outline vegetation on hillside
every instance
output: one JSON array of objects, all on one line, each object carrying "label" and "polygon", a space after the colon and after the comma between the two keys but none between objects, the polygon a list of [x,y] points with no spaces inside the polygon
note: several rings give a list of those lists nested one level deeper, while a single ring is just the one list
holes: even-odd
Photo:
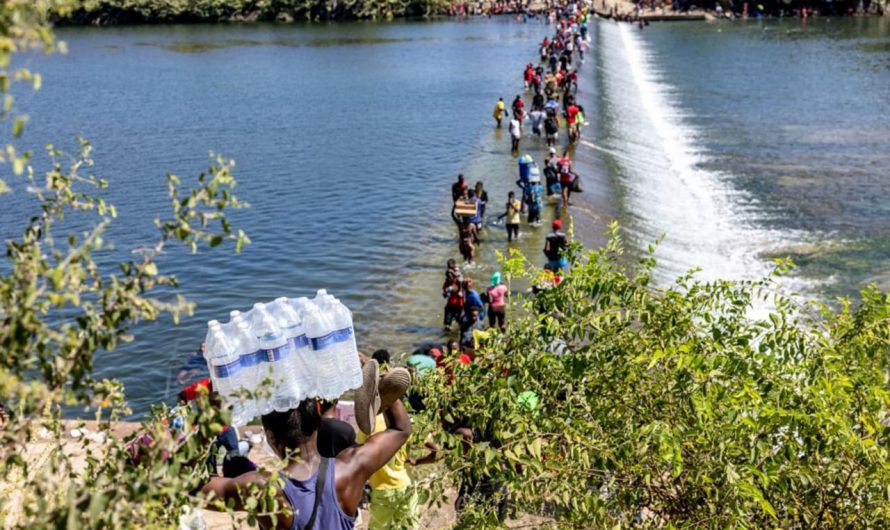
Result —
[{"label": "vegetation on hillside", "polygon": [[[519,300],[506,334],[485,339],[472,366],[456,366],[453,381],[442,378],[425,383],[423,415],[442,443],[459,449],[446,456],[448,473],[427,485],[434,499],[444,483],[488,481],[495,491],[506,492],[515,511],[548,515],[566,528],[618,528],[640,523],[645,527],[721,528],[878,528],[890,525],[890,428],[888,378],[890,335],[890,298],[874,288],[863,289],[860,301],[842,300],[840,312],[781,293],[779,279],[789,264],[778,262],[775,275],[757,282],[699,281],[692,272],[667,289],[655,289],[649,284],[654,261],[650,254],[628,269],[617,225],[613,225],[609,244],[590,253],[575,243],[571,271],[559,286]],[[468,528],[495,526],[494,502],[482,495],[462,523]],[[542,273],[516,253],[503,263],[509,276],[539,283]],[[466,445],[447,433],[449,425],[467,425],[474,430],[477,444]]]},{"label": "vegetation on hillside", "polygon": [[70,12],[57,18],[60,23],[91,24],[250,21],[335,20],[352,19],[388,19],[405,16],[426,16],[447,12],[450,2],[445,0],[217,0],[75,0]]}]

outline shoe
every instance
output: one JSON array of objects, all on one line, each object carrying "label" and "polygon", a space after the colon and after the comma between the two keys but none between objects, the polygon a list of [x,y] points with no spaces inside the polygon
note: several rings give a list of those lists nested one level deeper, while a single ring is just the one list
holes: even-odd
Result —
[{"label": "shoe", "polygon": [[380,401],[379,411],[382,412],[388,409],[395,401],[404,397],[411,385],[412,380],[410,371],[403,367],[396,367],[390,369],[381,379],[378,386]]},{"label": "shoe", "polygon": [[378,391],[379,367],[376,360],[371,359],[366,362],[362,368],[362,372],[363,382],[361,387],[355,390],[354,399],[356,423],[360,430],[367,435],[371,435],[373,433],[376,421],[376,416],[380,407],[380,397]]}]

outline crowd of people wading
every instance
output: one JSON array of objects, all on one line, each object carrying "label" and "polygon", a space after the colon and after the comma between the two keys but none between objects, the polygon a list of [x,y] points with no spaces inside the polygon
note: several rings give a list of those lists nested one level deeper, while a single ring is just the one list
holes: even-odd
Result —
[{"label": "crowd of people wading", "polygon": [[[338,403],[309,398],[290,410],[262,415],[262,434],[249,433],[244,440],[233,426],[225,429],[214,441],[225,457],[208,461],[212,477],[202,491],[238,510],[258,505],[264,486],[275,480],[274,495],[282,511],[258,515],[257,521],[261,528],[288,528],[296,530],[344,530],[358,527],[362,507],[368,505],[369,529],[419,529],[421,513],[410,467],[434,462],[440,450],[461,450],[477,442],[498,443],[461,419],[442,420],[441,427],[463,441],[442,449],[430,438],[416,441],[410,454],[407,449],[413,426],[404,400],[415,410],[423,409],[422,400],[408,391],[413,379],[441,370],[451,380],[458,375],[455,366],[473,364],[478,341],[493,330],[507,331],[507,301],[511,293],[500,272],[491,273],[488,285],[480,289],[463,271],[476,261],[476,250],[486,230],[485,218],[503,221],[510,245],[520,237],[523,226],[541,226],[547,204],[553,207],[543,251],[547,279],[535,289],[546,289],[558,285],[567,267],[565,254],[569,239],[562,229],[573,193],[580,191],[580,179],[573,169],[569,147],[580,139],[585,121],[584,110],[576,98],[584,54],[589,45],[590,4],[552,4],[538,18],[556,29],[536,49],[539,60],[520,69],[524,93],[494,104],[493,127],[509,129],[512,156],[517,158],[519,178],[500,209],[494,207],[482,181],[471,186],[461,174],[452,187],[452,217],[456,225],[461,266],[456,259],[448,259],[441,291],[445,301],[443,325],[449,338],[444,345],[422,347],[398,364],[385,349],[368,356],[361,354],[363,384],[353,395],[356,427],[338,418]],[[458,485],[456,510],[464,509],[466,499],[474,495],[504,518],[508,492],[484,478],[467,474]],[[283,461],[275,475],[258,468],[250,457],[250,448],[264,442]],[[208,378],[187,386],[179,395],[181,406],[186,406],[204,393],[215,396]],[[203,367],[200,353],[192,357],[180,371],[180,384],[194,378]],[[533,141],[549,148],[549,155],[540,165],[520,149]],[[143,435],[130,442],[134,462],[141,458],[140,446],[154,443]],[[527,392],[521,396],[524,406],[535,407],[539,397]],[[494,4],[506,10],[513,4]]]}]

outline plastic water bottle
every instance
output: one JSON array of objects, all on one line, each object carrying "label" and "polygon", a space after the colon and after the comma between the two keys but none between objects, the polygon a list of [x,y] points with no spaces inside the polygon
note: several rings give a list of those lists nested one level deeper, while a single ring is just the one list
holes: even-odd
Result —
[{"label": "plastic water bottle", "polygon": [[259,344],[261,363],[257,381],[258,386],[265,384],[267,379],[271,381],[271,388],[263,389],[268,392],[270,398],[261,400],[260,414],[266,414],[274,410],[285,411],[290,408],[291,396],[296,393],[296,389],[291,387],[291,383],[286,372],[286,361],[291,355],[293,349],[284,332],[263,303],[256,303],[253,307],[250,321],[251,329]]},{"label": "plastic water bottle", "polygon": [[[244,372],[243,380],[243,388],[255,392],[262,379],[262,354],[259,343],[248,323],[239,312],[233,311],[229,334],[236,351],[240,357],[240,361]],[[242,425],[258,414],[263,414],[271,410],[266,404],[264,399],[254,399],[248,400],[245,406],[247,419],[244,423],[235,423],[235,425]]]},{"label": "plastic water bottle", "polygon": [[316,382],[319,397],[330,400],[338,398],[341,394],[339,382],[339,365],[336,355],[334,327],[327,315],[314,304],[305,306],[303,317],[304,326],[310,345],[312,353],[312,361],[315,367]]},{"label": "plastic water bottle", "polygon": [[362,386],[362,373],[355,338],[351,311],[338,299],[332,297],[329,304],[331,317],[334,323],[336,330],[338,360],[343,384],[345,389],[354,389]]},{"label": "plastic water bottle", "polygon": [[335,298],[324,289],[319,289],[312,301],[315,306],[327,319],[330,323],[331,341],[331,347],[334,351],[332,357],[337,366],[337,377],[335,385],[328,392],[340,394],[349,389],[342,370],[342,359],[343,355],[342,346],[342,332],[336,315]]},{"label": "plastic water bottle", "polygon": [[289,408],[294,408],[305,398],[317,395],[315,380],[314,367],[311,361],[311,349],[305,332],[301,315],[294,308],[285,297],[280,297],[268,306],[270,314],[275,318],[282,329],[286,338],[292,344],[292,350],[286,361],[285,366],[288,379],[294,383],[295,387]]},{"label": "plastic water bottle", "polygon": [[202,510],[198,509],[190,509],[188,506],[179,517],[179,530],[207,530],[207,525],[203,515]]},{"label": "plastic water bottle", "polygon": [[243,386],[245,373],[236,346],[229,340],[218,321],[212,319],[208,324],[208,332],[205,339],[205,346],[204,355],[207,360],[214,390],[223,397],[224,402],[232,406],[233,421],[236,425],[240,421],[245,423],[250,418],[245,418],[246,411],[243,402],[233,399],[233,394]]}]

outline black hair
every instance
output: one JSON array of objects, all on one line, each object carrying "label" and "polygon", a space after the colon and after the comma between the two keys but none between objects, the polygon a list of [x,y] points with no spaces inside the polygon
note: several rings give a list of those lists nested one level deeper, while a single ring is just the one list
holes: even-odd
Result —
[{"label": "black hair", "polygon": [[321,416],[314,398],[304,400],[295,408],[283,412],[273,411],[261,417],[263,428],[271,434],[277,444],[282,444],[289,449],[296,449],[312,436],[319,428],[321,421]]},{"label": "black hair", "polygon": [[372,353],[372,358],[378,362],[381,365],[390,364],[390,352],[385,349],[380,349]]}]

